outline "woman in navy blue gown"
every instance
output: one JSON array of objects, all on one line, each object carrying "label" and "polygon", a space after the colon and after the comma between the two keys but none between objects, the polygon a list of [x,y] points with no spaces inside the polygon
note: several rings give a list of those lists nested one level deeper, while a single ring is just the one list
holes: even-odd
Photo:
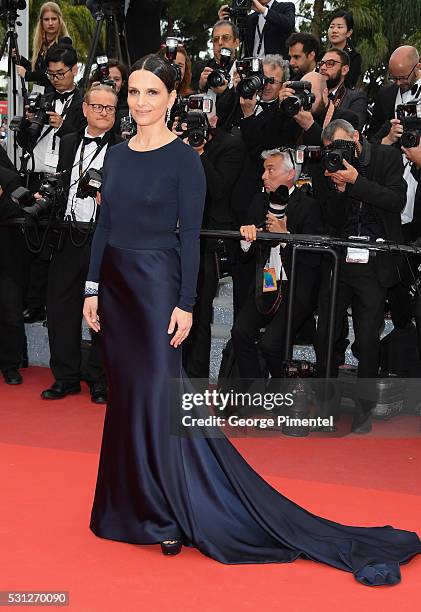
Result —
[{"label": "woman in navy blue gown", "polygon": [[200,156],[166,128],[165,117],[175,98],[173,72],[165,60],[150,55],[134,64],[129,78],[128,103],[139,130],[131,140],[111,148],[106,154],[100,218],[93,242],[84,313],[89,325],[97,331],[100,325],[110,390],[104,428],[98,476],[90,527],[100,537],[137,544],[161,544],[164,553],[178,553],[182,544],[195,547],[212,558],[227,564],[290,562],[300,557],[322,562],[353,573],[358,581],[366,585],[395,584],[400,580],[400,565],[421,551],[421,542],[416,534],[387,526],[370,528],[345,526],[311,514],[273,489],[245,461],[226,437],[186,437],[170,435],[170,379],[183,379],[181,367],[181,345],[191,327],[199,260],[199,238],[206,188]]}]

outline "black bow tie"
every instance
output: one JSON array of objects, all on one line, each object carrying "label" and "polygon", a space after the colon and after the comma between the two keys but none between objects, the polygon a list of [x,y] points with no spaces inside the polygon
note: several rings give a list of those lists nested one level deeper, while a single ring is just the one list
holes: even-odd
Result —
[{"label": "black bow tie", "polygon": [[333,92],[332,92],[328,94],[328,99],[332,101],[335,99],[336,93],[335,91],[335,93]]},{"label": "black bow tie", "polygon": [[54,95],[54,99],[57,100],[59,100],[64,104],[69,97],[73,95],[74,91],[61,93],[57,91],[56,91]]},{"label": "black bow tie", "polygon": [[272,107],[275,101],[266,102],[262,101],[259,101],[259,105],[262,109],[263,111],[268,109]]},{"label": "black bow tie", "polygon": [[96,137],[84,136],[83,139],[83,145],[88,145],[94,143],[98,146],[100,146],[102,142],[102,137]]}]

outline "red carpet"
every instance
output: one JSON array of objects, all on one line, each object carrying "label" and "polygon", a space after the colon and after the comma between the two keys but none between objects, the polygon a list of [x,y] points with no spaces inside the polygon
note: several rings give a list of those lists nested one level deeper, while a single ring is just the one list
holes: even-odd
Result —
[{"label": "red carpet", "polygon": [[[87,528],[95,481],[104,408],[91,405],[86,388],[81,395],[54,402],[39,400],[39,392],[51,383],[51,375],[47,369],[31,368],[23,372],[25,383],[20,387],[0,386],[0,474],[1,498],[0,543],[0,590],[65,590],[70,592],[70,609],[95,612],[233,610],[337,610],[413,610],[418,608],[421,567],[421,555],[402,567],[403,582],[395,587],[367,588],[357,583],[352,575],[317,563],[302,560],[283,565],[224,566],[191,549],[174,558],[164,558],[157,546],[134,546],[97,539]],[[235,444],[257,470],[284,494],[311,511],[342,523],[366,525],[389,524],[421,533],[421,453],[418,418],[404,416],[389,423],[375,423],[373,435],[363,437],[290,439],[282,436],[269,439],[244,438],[235,440]]]}]

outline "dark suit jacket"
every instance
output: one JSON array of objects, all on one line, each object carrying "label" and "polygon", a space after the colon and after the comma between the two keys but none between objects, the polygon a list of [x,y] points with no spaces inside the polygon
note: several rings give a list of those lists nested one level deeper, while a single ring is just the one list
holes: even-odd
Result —
[{"label": "dark suit jacket", "polygon": [[[57,136],[60,138],[67,134],[81,130],[86,126],[86,120],[83,114],[82,109],[83,94],[77,87],[68,108],[62,124],[60,128],[57,132]],[[17,132],[17,140],[20,146],[27,149],[30,144],[27,134]],[[48,100],[54,100],[54,92],[50,92],[44,96]]]},{"label": "dark suit jacket", "polygon": [[[365,140],[364,145],[367,157],[366,176],[359,175],[354,185],[348,185],[344,193],[331,191],[325,192],[325,196],[321,204],[329,234],[343,238],[347,238],[345,229],[352,204],[361,201],[363,205],[370,207],[380,226],[385,239],[397,243],[402,243],[403,239],[402,235],[400,214],[406,204],[406,183],[403,177],[403,165],[401,153],[393,147],[369,143]],[[392,287],[399,279],[398,265],[402,263],[399,257],[392,255],[378,253],[375,258],[375,264],[379,282],[385,287]]]},{"label": "dark suit jacket", "polygon": [[260,189],[263,170],[263,161],[260,156],[263,151],[283,146],[295,147],[297,141],[300,134],[301,129],[293,119],[286,117],[280,110],[276,102],[257,115],[241,119],[239,123],[242,137],[246,148],[246,154],[242,171],[232,195],[232,210],[238,225],[242,225],[254,194]]},{"label": "dark suit jacket", "polygon": [[383,137],[387,135],[390,129],[389,120],[395,117],[395,104],[398,91],[398,86],[395,84],[390,84],[380,88],[376,96],[372,116],[367,134],[370,141],[380,143]]},{"label": "dark suit jacket", "polygon": [[[63,177],[63,197],[67,200],[70,185],[72,166],[80,160],[75,160],[76,153],[84,134],[84,129],[66,135],[60,140],[59,155],[59,159],[57,167],[57,172],[61,172],[66,171]],[[104,136],[109,146],[122,142],[122,138],[111,129]]]},{"label": "dark suit jacket", "polygon": [[[291,2],[279,2],[275,1],[267,14],[263,31],[263,38],[265,51],[265,55],[272,54],[280,54],[286,58],[288,51],[285,44],[287,38],[295,30],[295,5]],[[247,16],[245,43],[246,56],[252,56],[253,54],[255,36],[259,15],[256,11]]]}]

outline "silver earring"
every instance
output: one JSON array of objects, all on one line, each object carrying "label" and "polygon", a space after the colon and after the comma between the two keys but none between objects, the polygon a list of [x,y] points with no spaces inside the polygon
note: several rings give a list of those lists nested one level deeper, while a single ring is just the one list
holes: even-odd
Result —
[{"label": "silver earring", "polygon": [[169,108],[167,108],[166,118],[166,122],[167,124],[170,120],[171,109]]}]

